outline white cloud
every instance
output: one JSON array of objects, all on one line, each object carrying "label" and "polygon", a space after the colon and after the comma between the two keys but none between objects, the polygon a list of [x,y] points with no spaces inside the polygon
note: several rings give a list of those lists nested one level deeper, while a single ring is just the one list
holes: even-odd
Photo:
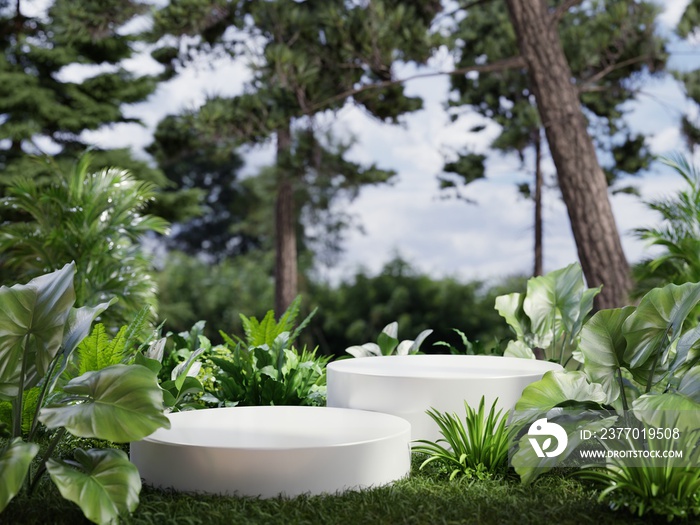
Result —
[{"label": "white cloud", "polygon": [[664,0],[656,2],[663,6],[663,11],[659,18],[660,23],[672,30],[677,24],[690,1],[690,0]]}]

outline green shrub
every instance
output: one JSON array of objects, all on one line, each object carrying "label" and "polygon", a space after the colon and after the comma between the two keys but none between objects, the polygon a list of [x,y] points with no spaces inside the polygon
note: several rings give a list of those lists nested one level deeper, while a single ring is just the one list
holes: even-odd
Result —
[{"label": "green shrub", "polygon": [[[537,456],[526,434],[518,441],[518,451],[512,456],[512,463],[525,484],[565,461],[568,455],[582,443],[582,430],[605,435],[602,429],[638,427],[643,438],[634,444],[634,450],[651,450],[660,446],[648,429],[671,428],[679,430],[687,441],[683,460],[688,466],[652,463],[634,467],[613,458],[599,471],[584,474],[605,487],[601,497],[610,499],[616,507],[628,506],[638,513],[657,512],[672,517],[698,512],[697,497],[698,430],[700,426],[700,331],[692,314],[700,304],[700,283],[686,283],[680,286],[672,284],[649,291],[636,306],[598,311],[582,328],[579,347],[573,356],[582,364],[582,371],[555,371],[545,373],[542,379],[527,386],[515,407],[518,422],[524,424],[545,417],[563,427],[567,434],[569,452],[553,457]],[[613,450],[617,447],[629,448],[628,443],[597,437],[598,445],[605,450]],[[681,441],[665,444],[678,446]]]},{"label": "green shrub", "polygon": [[637,228],[634,234],[649,245],[663,249],[659,255],[645,260],[635,266],[632,272],[636,282],[635,296],[640,297],[650,290],[668,283],[681,284],[688,282],[700,282],[700,172],[681,155],[660,159],[672,168],[685,180],[687,187],[673,196],[648,202],[647,206],[661,217],[660,226],[652,228]]},{"label": "green shrub", "polygon": [[103,322],[110,328],[128,324],[143,306],[147,304],[155,314],[156,300],[156,287],[150,272],[151,266],[139,243],[141,237],[150,232],[164,233],[168,224],[160,218],[144,214],[144,210],[155,195],[155,185],[133,179],[126,171],[115,168],[89,172],[90,156],[85,154],[69,173],[60,172],[44,185],[27,178],[17,178],[7,187],[7,197],[0,201],[0,207],[8,207],[25,218],[24,222],[3,223],[0,228],[0,261],[5,268],[5,273],[15,282],[20,282],[60,268],[72,261],[76,263],[75,293],[77,305],[96,304],[116,297],[120,301],[102,315]]},{"label": "green shrub", "polygon": [[562,269],[553,271],[543,276],[533,277],[527,281],[527,290],[525,294],[513,293],[496,297],[495,308],[510,326],[516,336],[516,340],[509,342],[503,355],[533,359],[538,358],[557,362],[565,367],[576,368],[580,364],[573,358],[573,352],[577,349],[583,324],[593,306],[593,298],[599,293],[601,288],[588,289],[585,285],[581,268],[577,262]]}]

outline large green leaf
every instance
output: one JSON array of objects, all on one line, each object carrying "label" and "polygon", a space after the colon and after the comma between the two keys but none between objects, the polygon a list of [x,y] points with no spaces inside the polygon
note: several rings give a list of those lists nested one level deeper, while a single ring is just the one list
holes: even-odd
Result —
[{"label": "large green leaf", "polygon": [[17,396],[20,383],[23,363],[25,368],[24,388],[35,386],[46,373],[63,340],[65,325],[75,298],[73,283],[75,267],[72,262],[60,270],[35,278],[26,285],[17,285],[10,287],[0,287],[0,398],[11,399]]},{"label": "large green leaf", "polygon": [[84,307],[71,309],[65,329],[62,346],[64,354],[68,356],[85,337],[89,334],[91,326],[95,319],[111,305],[117,300],[114,297],[111,301],[97,305],[96,307]]},{"label": "large green leaf", "polygon": [[138,505],[141,482],[138,470],[129,460],[124,452],[112,449],[102,450],[95,449],[86,451],[77,448],[74,453],[76,462],[57,461],[51,458],[47,463],[47,469],[51,478],[58,488],[63,497],[77,504],[88,519],[95,523],[102,524],[116,523],[119,517],[133,512]]},{"label": "large green leaf", "polygon": [[495,308],[498,312],[514,330],[519,340],[524,340],[526,334],[530,333],[530,322],[524,312],[522,307],[524,298],[522,294],[518,293],[513,293],[505,295],[499,296],[495,299]]},{"label": "large green leaf", "polygon": [[33,312],[37,297],[37,291],[29,286],[16,285],[11,288],[5,287],[0,287],[0,399],[12,400],[18,396],[25,340],[31,321],[31,313]]},{"label": "large green leaf", "polygon": [[562,406],[571,402],[600,405],[606,403],[607,397],[600,384],[594,383],[589,383],[588,379],[584,373],[579,371],[558,371],[547,371],[541,380],[530,384],[524,389],[521,397],[516,404],[515,408],[516,412],[544,413],[557,406]]},{"label": "large green leaf", "polygon": [[5,448],[0,451],[0,479],[3,481],[0,484],[0,513],[2,511],[21,488],[30,466],[31,462],[38,452],[40,447],[34,443],[26,443],[20,438],[14,438]]},{"label": "large green leaf", "polygon": [[700,366],[696,366],[684,374],[678,387],[678,391],[694,400],[695,402],[700,403]]},{"label": "large green leaf", "polygon": [[700,326],[695,326],[695,327],[687,331],[680,337],[676,346],[676,353],[672,365],[669,370],[670,374],[672,375],[676,374],[679,370],[688,366],[692,366],[692,356],[693,350],[697,350],[700,346]]},{"label": "large green leaf", "polygon": [[530,359],[537,359],[532,349],[528,345],[523,342],[519,340],[510,340],[503,354],[506,357],[512,357]]},{"label": "large green leaf", "polygon": [[529,279],[527,285],[527,293],[523,303],[523,309],[530,319],[533,333],[544,334],[555,329],[558,320],[560,320],[567,332],[571,333],[580,313],[582,294],[585,288],[581,269],[578,264],[571,264],[565,268],[553,271],[545,275]]},{"label": "large green leaf", "polygon": [[63,391],[70,396],[63,404],[55,404],[42,409],[39,416],[40,421],[50,428],[64,427],[73,434],[80,437],[92,437],[117,442],[128,442],[142,439],[161,427],[169,428],[170,424],[168,419],[163,413],[163,401],[162,392],[158,384],[156,374],[147,368],[139,365],[113,365],[98,371],[88,372],[66,384]]},{"label": "large green leaf", "polygon": [[580,333],[584,324],[584,322],[592,309],[595,296],[599,294],[602,289],[602,285],[598,287],[584,290],[581,297],[579,315],[574,321],[572,329],[570,331],[570,335],[573,336]]},{"label": "large green leaf", "polygon": [[646,394],[633,401],[633,410],[637,418],[649,426],[659,428],[678,428],[682,431],[693,431],[697,432],[700,428],[700,403],[682,392],[669,392],[661,394]]},{"label": "large green leaf", "polygon": [[600,310],[583,326],[581,334],[580,351],[584,358],[584,369],[591,381],[600,384],[607,395],[606,403],[610,404],[617,400],[620,394],[620,387],[617,376],[624,365],[624,355],[627,344],[623,331],[623,324],[636,308],[629,306],[619,309]]},{"label": "large green leaf", "polygon": [[687,283],[679,286],[671,284],[664,287],[652,290],[643,297],[634,313],[626,321],[623,328],[627,342],[627,348],[623,356],[625,361],[629,363],[632,368],[642,367],[654,353],[660,358],[661,354],[680,333],[683,324],[690,312],[700,301],[700,283]]}]

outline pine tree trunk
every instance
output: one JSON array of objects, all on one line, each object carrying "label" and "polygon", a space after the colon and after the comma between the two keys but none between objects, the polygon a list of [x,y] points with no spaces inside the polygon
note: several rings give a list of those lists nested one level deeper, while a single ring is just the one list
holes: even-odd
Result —
[{"label": "pine tree trunk", "polygon": [[559,184],[568,212],[580,262],[588,285],[594,287],[603,284],[603,290],[596,298],[596,308],[610,308],[627,304],[631,281],[628,266],[608,196],[606,179],[596,157],[595,149],[587,130],[587,122],[582,112],[577,90],[571,81],[572,75],[559,38],[556,21],[548,11],[546,0],[506,0],[510,18],[516,33],[521,54],[526,62],[538,108],[557,173]]},{"label": "pine tree trunk", "polygon": [[539,276],[543,275],[543,232],[542,209],[542,188],[543,184],[542,167],[542,156],[541,152],[542,142],[540,129],[538,128],[535,133],[535,180],[534,203],[534,263],[533,276]]},{"label": "pine tree trunk", "polygon": [[295,298],[298,292],[297,261],[297,246],[294,204],[293,173],[289,172],[292,168],[290,160],[291,142],[291,137],[289,125],[277,130],[277,193],[275,207],[275,250],[276,254],[275,267],[275,311],[278,317],[282,314]]}]

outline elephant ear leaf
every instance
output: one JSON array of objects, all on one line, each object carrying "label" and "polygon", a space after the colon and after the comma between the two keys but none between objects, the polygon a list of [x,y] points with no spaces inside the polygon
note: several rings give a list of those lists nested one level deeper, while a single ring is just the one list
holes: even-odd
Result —
[{"label": "elephant ear leaf", "polygon": [[654,354],[658,360],[662,352],[665,352],[680,333],[684,322],[692,310],[700,301],[700,283],[687,283],[679,286],[671,284],[664,287],[652,290],[643,297],[634,313],[629,316],[625,323],[623,328],[627,342],[627,348],[624,354],[624,359],[633,368],[642,367]]},{"label": "elephant ear leaf", "polygon": [[18,438],[14,438],[0,453],[0,478],[3,481],[0,485],[0,513],[4,509],[21,488],[28,472],[31,462],[39,451],[39,445],[32,443],[27,443]]},{"label": "elephant ear leaf", "polygon": [[607,397],[601,386],[596,383],[590,383],[583,372],[575,371],[547,371],[542,379],[532,383],[524,389],[521,397],[515,407],[515,411],[532,414],[544,413],[555,407],[562,406],[575,402],[596,406],[606,403]]},{"label": "elephant ear leaf", "polygon": [[585,288],[582,271],[578,264],[572,264],[565,268],[551,272],[546,275],[530,279],[527,284],[527,293],[523,303],[523,309],[530,319],[532,324],[532,331],[537,334],[544,334],[554,330],[559,319],[568,332],[572,331],[574,324],[580,313],[582,295]]},{"label": "elephant ear leaf", "polygon": [[66,356],[69,356],[79,343],[89,334],[91,326],[95,319],[111,305],[116,301],[115,297],[108,302],[102,303],[94,307],[84,307],[71,309],[68,318],[63,339],[63,351]]},{"label": "elephant ear leaf", "polygon": [[104,439],[114,442],[128,442],[142,439],[161,427],[169,428],[170,422],[163,412],[163,400],[162,391],[158,385],[156,374],[149,369],[139,365],[123,365],[119,364],[107,367],[101,370],[88,372],[68,382],[63,389],[68,396],[64,402],[48,406],[41,410],[39,420],[49,428],[65,427],[72,434],[81,437]]},{"label": "elephant ear leaf", "polygon": [[[73,284],[75,266],[72,262],[60,270],[35,278],[26,285],[17,285],[10,287],[0,287],[0,387],[0,398],[11,399],[18,395],[20,383],[24,382],[24,388],[34,387],[46,373],[51,362],[59,350],[63,339],[65,325],[75,299]],[[20,377],[24,366],[25,378]]]},{"label": "elephant ear leaf", "polygon": [[620,391],[617,375],[626,364],[623,357],[626,350],[627,343],[622,329],[625,322],[634,311],[634,307],[629,306],[624,308],[603,310],[596,313],[583,327],[581,334],[580,352],[583,356],[584,367],[586,372],[592,381],[601,385],[608,396],[607,403],[611,403],[619,397]]},{"label": "elephant ear leaf", "polygon": [[514,330],[519,340],[524,340],[525,336],[530,332],[530,320],[524,312],[523,307],[524,296],[519,293],[512,293],[507,295],[498,296],[495,301],[495,308],[498,312]]},{"label": "elephant ear leaf", "polygon": [[133,512],[138,505],[141,482],[138,470],[129,460],[125,453],[119,450],[111,449],[100,450],[96,449],[88,450],[76,449],[74,456],[76,461],[70,463],[51,459],[47,462],[47,469],[51,478],[64,498],[76,503],[90,521],[99,524],[116,523],[119,517]]}]

